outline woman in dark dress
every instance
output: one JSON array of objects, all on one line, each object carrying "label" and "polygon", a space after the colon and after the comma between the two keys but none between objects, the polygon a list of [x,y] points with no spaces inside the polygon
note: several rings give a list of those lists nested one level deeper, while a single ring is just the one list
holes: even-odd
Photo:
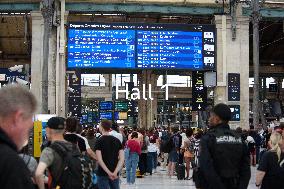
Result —
[{"label": "woman in dark dress", "polygon": [[271,135],[270,139],[271,149],[268,151],[264,153],[259,165],[256,175],[256,186],[261,188],[262,189],[284,189],[284,184],[283,180],[284,176],[284,169],[283,167],[284,161],[280,146],[282,145],[282,137],[280,133],[275,132]]}]

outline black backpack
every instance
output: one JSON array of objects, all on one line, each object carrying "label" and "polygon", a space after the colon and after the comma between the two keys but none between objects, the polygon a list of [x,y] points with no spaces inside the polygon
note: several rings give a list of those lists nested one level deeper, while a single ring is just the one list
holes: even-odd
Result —
[{"label": "black backpack", "polygon": [[148,145],[145,139],[146,139],[146,136],[144,136],[143,139],[143,144],[141,148],[142,151],[148,150],[147,149],[148,146],[146,145]]},{"label": "black backpack", "polygon": [[[89,157],[80,153],[76,146],[75,145],[73,150],[69,150],[66,146],[56,142],[51,144],[50,148],[54,150],[62,158],[62,162],[61,171],[59,178],[52,178],[52,187],[57,188],[55,187],[60,186],[60,189],[90,189],[94,187],[92,180],[93,180],[93,175],[94,171],[93,168],[93,164]],[[52,172],[51,175],[52,177]]]},{"label": "black backpack", "polygon": [[165,153],[169,153],[173,150],[174,146],[173,140],[173,136],[171,136],[168,140],[162,141],[161,147],[161,151]]},{"label": "black backpack", "polygon": [[162,139],[162,141],[166,141],[169,140],[170,136],[170,134],[166,131],[162,131],[161,141]]}]

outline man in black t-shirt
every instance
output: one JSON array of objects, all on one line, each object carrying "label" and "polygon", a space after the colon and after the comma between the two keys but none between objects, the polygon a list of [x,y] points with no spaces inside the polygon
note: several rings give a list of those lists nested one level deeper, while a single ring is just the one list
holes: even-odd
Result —
[{"label": "man in black t-shirt", "polygon": [[118,172],[122,169],[124,161],[124,154],[122,145],[120,141],[116,138],[110,135],[109,134],[110,129],[112,124],[111,122],[106,120],[102,120],[102,121],[99,128],[102,135],[97,141],[95,147],[96,154],[98,163],[99,165],[97,174],[98,178],[98,188],[101,189],[119,189],[119,181]]}]

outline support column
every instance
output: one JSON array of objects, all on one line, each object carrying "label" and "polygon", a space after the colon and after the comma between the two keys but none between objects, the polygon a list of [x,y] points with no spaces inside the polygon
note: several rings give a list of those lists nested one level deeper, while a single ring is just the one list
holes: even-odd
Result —
[{"label": "support column", "polygon": [[57,43],[57,32],[56,28],[53,28],[51,31],[50,35],[49,46],[49,50],[48,69],[48,109],[50,114],[55,114],[56,112],[56,61]]},{"label": "support column", "polygon": [[[147,102],[146,100],[147,106],[147,122],[148,128],[153,127],[154,127],[154,118],[156,114],[157,116],[157,102],[158,94],[156,92],[152,92],[155,91],[157,84],[157,76],[150,71],[150,72],[147,73],[147,83],[145,83],[146,85],[147,90],[146,95],[148,98]],[[153,100],[150,100],[148,95],[149,93],[149,84],[151,84],[151,88],[152,94],[151,92]]]},{"label": "support column", "polygon": [[[138,100],[138,127],[143,128],[148,128],[147,121],[147,113],[146,100],[142,99],[144,98],[142,96],[140,100]],[[140,92],[143,91],[143,84],[146,84],[147,78],[147,70],[143,71],[142,72],[142,73],[138,75],[139,86],[138,87]]]},{"label": "support column", "polygon": [[67,23],[68,13],[65,9],[65,1],[63,0],[61,2],[61,10],[60,15],[61,17],[60,22],[60,26],[57,27],[57,46],[56,67],[56,114],[59,116],[65,117],[66,115],[66,104],[67,95],[66,91],[67,87],[66,82],[66,55],[65,51],[66,45],[66,32],[64,24],[66,24]]},{"label": "support column", "polygon": [[105,97],[105,99],[106,101],[110,101],[114,100],[112,98],[113,94],[111,93],[113,93],[112,88],[112,74],[103,74],[104,78],[105,78],[106,84],[105,86],[108,90],[109,95],[108,96],[110,97]]},{"label": "support column", "polygon": [[[157,102],[158,94],[154,92],[155,89],[157,85],[157,75],[151,73],[153,72],[147,70],[138,75],[139,83],[139,89],[141,94],[141,98],[138,102],[138,112],[139,110],[138,119],[138,123],[141,128],[145,128],[148,129],[154,126],[154,120],[155,116],[157,119]],[[143,88],[143,84],[145,84],[146,88],[146,96],[147,100],[143,99],[143,94],[142,96]],[[149,100],[149,84],[151,84],[152,96],[153,100]]]},{"label": "support column", "polygon": [[31,63],[31,91],[35,96],[37,100],[38,104],[38,108],[36,113],[42,113],[42,76],[41,78],[43,59],[43,36],[44,30],[43,25],[44,27],[44,22],[41,11],[33,11],[31,12],[32,24],[32,33],[33,31],[32,38],[32,42]]},{"label": "support column", "polygon": [[[232,128],[240,126],[242,128],[249,128],[249,17],[237,16],[237,29],[236,27],[237,38],[234,40],[232,40],[232,33],[231,26],[232,20],[230,16],[222,15],[216,15],[215,20],[217,32],[217,86],[215,90],[215,104],[220,103],[225,103],[229,105],[240,105],[240,122],[231,122],[230,124]],[[227,81],[228,73],[240,73],[240,101],[228,101],[228,90]]]}]

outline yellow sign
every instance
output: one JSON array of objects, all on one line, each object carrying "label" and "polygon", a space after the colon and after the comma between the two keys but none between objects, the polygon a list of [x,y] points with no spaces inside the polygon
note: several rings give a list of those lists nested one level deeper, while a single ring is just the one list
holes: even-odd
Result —
[{"label": "yellow sign", "polygon": [[41,153],[41,147],[40,149],[42,142],[42,122],[40,121],[35,121],[34,124],[34,157],[40,157]]}]

